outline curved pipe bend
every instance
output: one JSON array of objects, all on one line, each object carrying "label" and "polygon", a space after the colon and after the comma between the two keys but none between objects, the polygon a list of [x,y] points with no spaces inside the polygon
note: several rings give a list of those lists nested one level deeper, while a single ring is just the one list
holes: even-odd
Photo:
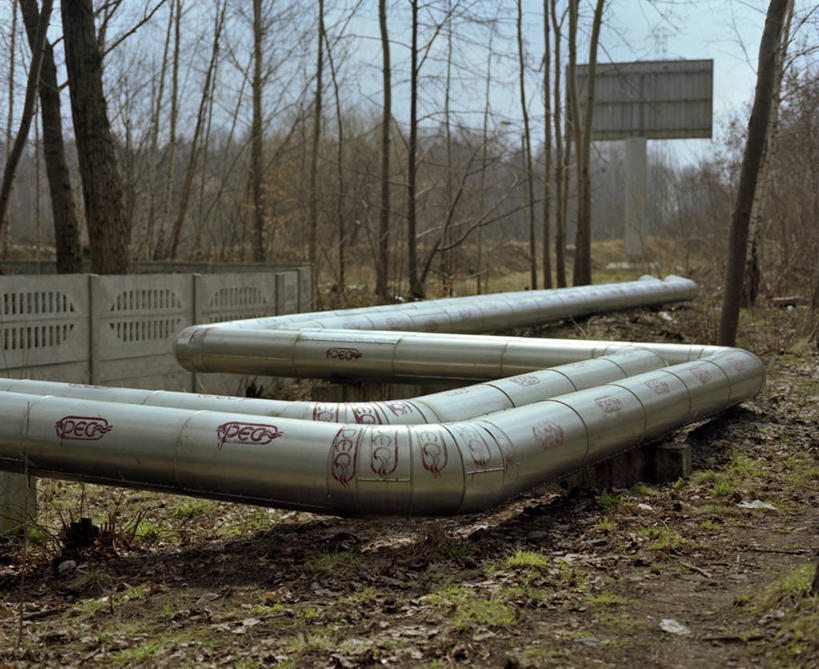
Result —
[{"label": "curved pipe bend", "polygon": [[70,398],[1,392],[0,400],[10,418],[0,428],[0,467],[20,471],[26,460],[29,473],[289,508],[349,515],[444,515],[481,511],[528,488],[613,455],[643,441],[752,397],[758,391],[765,373],[758,359],[746,351],[730,348],[714,358],[675,365],[529,405],[463,421],[417,425],[375,425],[327,423],[209,411],[153,407]]},{"label": "curved pipe bend", "polygon": [[352,332],[355,328],[430,329],[474,329],[490,331],[552,319],[694,297],[697,288],[689,280],[673,277],[620,284],[524,293],[225,323],[188,329],[177,339],[176,352],[190,369],[230,367],[231,372],[276,361],[288,376],[352,362],[363,378],[376,373],[381,379],[410,377],[491,378],[497,380],[410,400],[419,416],[395,416],[389,402],[338,405],[296,404],[13,380],[0,381],[0,403],[7,418],[0,426],[0,468],[36,474],[282,507],[343,514],[382,515],[441,515],[480,511],[524,490],[752,397],[764,384],[764,367],[756,357],[744,350],[689,345],[547,340],[406,332]]}]

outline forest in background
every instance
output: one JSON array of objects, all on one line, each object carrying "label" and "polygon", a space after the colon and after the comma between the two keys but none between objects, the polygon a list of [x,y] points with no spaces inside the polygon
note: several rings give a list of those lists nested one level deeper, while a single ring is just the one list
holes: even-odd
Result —
[{"label": "forest in background", "polygon": [[[569,284],[578,209],[575,132],[567,108],[566,72],[572,35],[578,38],[576,62],[587,62],[595,4],[601,6],[603,26],[616,17],[616,4],[548,1],[542,4],[456,0],[369,3],[223,0],[204,4],[181,0],[123,0],[96,4],[95,32],[103,59],[103,84],[121,181],[130,259],[203,259],[245,261],[314,261],[321,284],[378,283],[392,295],[445,293],[455,279],[491,273],[493,251],[501,247],[533,268],[529,286]],[[816,60],[819,26],[814,9],[796,3],[784,35],[780,79],[752,220],[751,258],[757,258],[758,291],[765,295],[815,294],[819,276],[815,260],[819,246],[819,67]],[[682,167],[666,148],[650,149],[647,235],[677,243],[678,271],[707,266],[722,275],[745,135],[747,108],[727,122],[714,154]],[[18,168],[2,238],[3,257],[55,254],[54,218],[49,200],[43,132],[37,112]],[[595,142],[590,151],[591,235],[595,241],[622,238],[624,152],[619,142]],[[0,49],[11,56],[4,89],[4,152],[7,156],[16,133],[32,52],[15,2],[0,29]],[[54,15],[49,32],[62,98],[63,134],[82,247],[89,244],[64,74],[60,20]],[[379,37],[356,32],[377,18],[379,6],[387,16],[406,19],[406,30]],[[537,27],[548,32],[549,55],[528,49],[526,34]],[[398,97],[389,111],[385,90],[406,84],[415,95]],[[520,115],[510,116],[497,95],[520,99]],[[415,68],[399,59],[412,50]],[[384,53],[391,51],[394,67],[385,66]],[[415,271],[406,260],[415,245]],[[543,254],[544,236],[551,253]]]}]

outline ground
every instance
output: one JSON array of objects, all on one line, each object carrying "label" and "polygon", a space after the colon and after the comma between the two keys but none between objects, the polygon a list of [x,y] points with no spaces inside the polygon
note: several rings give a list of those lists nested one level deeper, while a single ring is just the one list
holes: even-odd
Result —
[{"label": "ground", "polygon": [[[672,435],[693,446],[694,472],[690,479],[652,486],[640,482],[625,490],[565,490],[553,485],[529,493],[487,513],[457,518],[418,520],[344,519],[60,482],[40,481],[40,522],[29,530],[27,542],[5,540],[0,546],[0,666],[255,666],[326,667],[401,666],[582,667],[819,666],[819,596],[811,590],[819,548],[819,351],[800,335],[801,313],[764,308],[743,314],[741,345],[759,353],[768,368],[768,386],[758,398]],[[528,331],[530,335],[708,342],[714,338],[715,302],[709,299],[662,313],[638,310]],[[103,532],[90,548],[66,545],[59,528],[82,516],[90,516]]]}]

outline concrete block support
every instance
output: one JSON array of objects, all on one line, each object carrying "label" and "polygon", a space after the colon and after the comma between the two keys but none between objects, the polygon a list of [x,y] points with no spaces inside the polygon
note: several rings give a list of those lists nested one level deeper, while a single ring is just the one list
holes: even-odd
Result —
[{"label": "concrete block support", "polygon": [[592,465],[570,475],[561,481],[561,487],[566,488],[582,487],[594,490],[605,490],[613,488],[628,488],[638,483],[669,484],[680,478],[687,478],[691,473],[692,466],[691,447],[687,444],[661,443],[642,446],[621,453],[612,458]]},{"label": "concrete block support", "polygon": [[653,447],[653,480],[658,483],[667,483],[675,481],[680,478],[688,478],[692,471],[692,456],[690,444],[664,443]]},{"label": "concrete block support", "polygon": [[19,474],[0,472],[0,535],[21,532],[27,515],[30,520],[36,517],[37,496],[36,477],[29,477]]}]

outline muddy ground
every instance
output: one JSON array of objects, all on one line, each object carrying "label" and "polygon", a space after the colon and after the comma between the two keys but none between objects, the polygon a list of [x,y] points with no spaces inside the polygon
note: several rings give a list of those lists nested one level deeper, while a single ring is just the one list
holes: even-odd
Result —
[{"label": "muddy ground", "polygon": [[[819,666],[819,597],[811,591],[819,545],[819,351],[799,335],[800,313],[762,308],[743,318],[744,346],[763,356],[769,375],[767,389],[753,401],[673,435],[693,447],[694,476],[662,486],[636,482],[628,489],[592,490],[544,487],[485,514],[448,519],[371,521],[320,516],[60,482],[40,481],[40,523],[28,531],[29,541],[0,542],[0,666],[138,666],[333,667],[396,666],[585,667],[589,666],[692,667]],[[713,338],[715,304],[707,301],[662,313],[640,310],[528,331],[532,335],[705,342]],[[60,528],[86,515],[104,532],[90,547],[67,546]]]}]

